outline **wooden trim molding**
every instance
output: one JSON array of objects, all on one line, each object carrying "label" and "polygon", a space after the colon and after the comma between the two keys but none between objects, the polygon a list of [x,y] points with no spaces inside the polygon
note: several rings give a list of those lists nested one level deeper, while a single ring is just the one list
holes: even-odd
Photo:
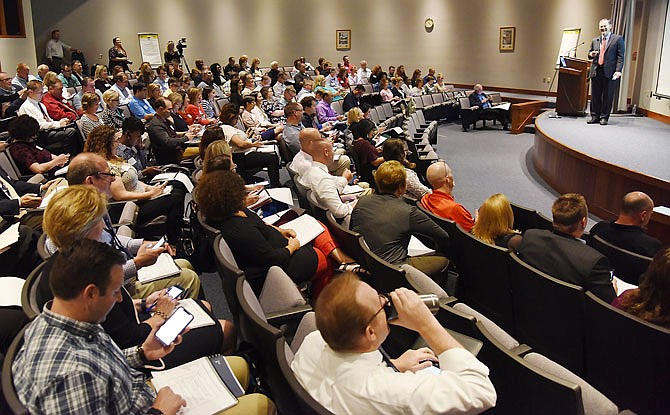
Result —
[{"label": "wooden trim molding", "polygon": [[[532,95],[556,97],[558,93],[554,92],[550,92],[543,90],[522,89],[496,86],[490,86],[486,89],[493,91],[500,92],[506,92],[511,93]],[[472,89],[473,84],[465,84],[459,83],[443,82],[446,84],[452,85],[456,88]]]},{"label": "wooden trim molding", "polygon": [[642,108],[638,107],[638,112],[643,115],[648,117],[662,122],[666,124],[670,124],[670,116],[654,112],[647,109]]}]

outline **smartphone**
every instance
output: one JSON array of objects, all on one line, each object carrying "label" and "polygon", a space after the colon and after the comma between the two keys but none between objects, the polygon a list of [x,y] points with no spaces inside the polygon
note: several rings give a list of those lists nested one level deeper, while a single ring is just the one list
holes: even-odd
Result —
[{"label": "smartphone", "polygon": [[173,285],[167,289],[167,295],[171,297],[172,299],[176,299],[180,297],[185,294],[185,289],[182,287],[178,285]]},{"label": "smartphone", "polygon": [[154,250],[160,249],[165,243],[165,237],[161,237],[161,239],[154,244],[148,247],[151,249]]},{"label": "smartphone", "polygon": [[173,313],[156,332],[155,335],[160,342],[165,346],[169,346],[176,338],[190,323],[194,318],[194,316],[181,306],[175,309]]}]

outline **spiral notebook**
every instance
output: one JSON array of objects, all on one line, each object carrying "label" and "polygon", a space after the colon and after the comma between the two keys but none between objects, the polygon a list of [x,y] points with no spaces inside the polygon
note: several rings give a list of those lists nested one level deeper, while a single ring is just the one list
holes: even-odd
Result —
[{"label": "spiral notebook", "polygon": [[163,387],[168,386],[186,401],[187,406],[183,407],[180,413],[184,415],[200,415],[213,414],[227,409],[236,405],[240,396],[244,395],[244,390],[235,376],[224,356],[220,354],[201,358],[168,370],[152,372],[152,381],[154,388],[158,391]]}]

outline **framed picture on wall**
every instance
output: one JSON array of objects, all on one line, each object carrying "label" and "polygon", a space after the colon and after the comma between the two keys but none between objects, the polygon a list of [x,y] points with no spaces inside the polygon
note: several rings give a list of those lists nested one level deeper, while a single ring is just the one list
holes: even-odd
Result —
[{"label": "framed picture on wall", "polygon": [[513,52],[515,48],[515,36],[516,28],[512,26],[508,26],[504,27],[500,27],[499,42],[499,52]]},{"label": "framed picture on wall", "polygon": [[336,50],[349,50],[351,47],[351,30],[336,30]]}]

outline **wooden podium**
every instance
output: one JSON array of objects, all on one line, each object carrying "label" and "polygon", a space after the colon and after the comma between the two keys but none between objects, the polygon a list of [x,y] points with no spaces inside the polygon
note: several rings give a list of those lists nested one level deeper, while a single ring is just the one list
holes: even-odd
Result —
[{"label": "wooden podium", "polygon": [[556,103],[556,112],[560,115],[566,115],[581,116],[585,115],[588,93],[588,85],[587,81],[591,62],[586,60],[564,57],[566,67],[559,67],[558,87]]}]

